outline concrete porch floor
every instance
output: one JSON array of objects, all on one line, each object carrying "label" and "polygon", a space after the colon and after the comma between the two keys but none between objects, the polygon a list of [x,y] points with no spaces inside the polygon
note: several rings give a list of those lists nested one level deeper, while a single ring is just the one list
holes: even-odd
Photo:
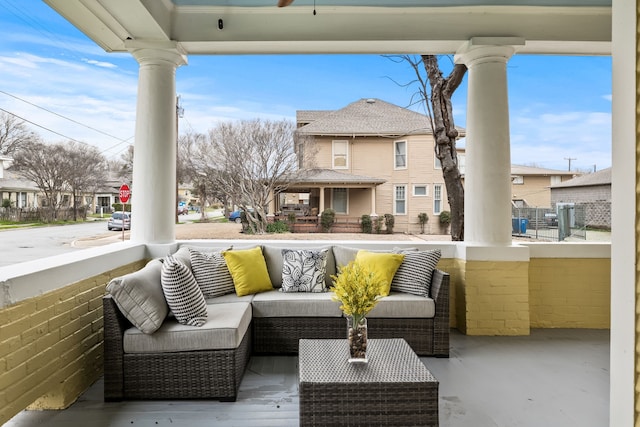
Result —
[{"label": "concrete porch floor", "polygon": [[[453,329],[451,337],[451,354],[449,359],[420,358],[440,382],[439,395],[440,425],[444,427],[565,427],[569,426],[596,427],[608,426],[609,420],[609,330],[551,329],[534,329],[527,337],[482,337],[466,336]],[[243,379],[237,401],[233,403],[210,401],[140,401],[103,403],[102,380],[98,381],[69,408],[63,411],[23,411],[7,423],[4,427],[49,426],[190,426],[298,426],[297,356],[253,356]]]}]

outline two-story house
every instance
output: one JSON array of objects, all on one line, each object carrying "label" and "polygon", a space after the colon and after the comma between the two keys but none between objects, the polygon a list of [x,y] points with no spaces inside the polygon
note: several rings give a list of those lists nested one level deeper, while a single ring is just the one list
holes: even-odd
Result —
[{"label": "two-story house", "polygon": [[301,160],[302,177],[289,187],[289,192],[309,193],[309,211],[320,212],[327,208],[334,209],[337,218],[358,218],[365,214],[376,215],[393,214],[395,219],[394,232],[420,233],[418,213],[427,213],[429,220],[425,228],[426,233],[439,233],[439,213],[449,209],[442,172],[434,153],[434,142],[428,118],[424,115],[377,99],[361,99],[335,111],[297,111],[298,132],[302,143],[297,147]]}]

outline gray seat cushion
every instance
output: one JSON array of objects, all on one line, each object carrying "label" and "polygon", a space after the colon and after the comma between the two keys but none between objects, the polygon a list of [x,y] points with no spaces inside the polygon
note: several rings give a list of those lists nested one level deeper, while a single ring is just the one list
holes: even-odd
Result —
[{"label": "gray seat cushion", "polygon": [[247,303],[207,304],[208,317],[204,325],[199,327],[184,325],[180,324],[173,318],[166,319],[162,326],[153,334],[145,334],[135,327],[130,328],[125,331],[123,342],[125,353],[155,353],[178,352],[205,350],[233,349],[238,348],[251,323],[252,313],[251,305]]},{"label": "gray seat cushion", "polygon": [[302,292],[288,293],[275,290],[254,295],[253,303],[253,317],[339,317],[343,315],[339,308],[340,304],[331,299],[333,292],[313,293]]},{"label": "gray seat cushion", "polygon": [[405,293],[396,292],[392,292],[387,296],[383,297],[371,311],[367,315],[368,318],[433,318],[435,315],[435,302],[433,299]]}]

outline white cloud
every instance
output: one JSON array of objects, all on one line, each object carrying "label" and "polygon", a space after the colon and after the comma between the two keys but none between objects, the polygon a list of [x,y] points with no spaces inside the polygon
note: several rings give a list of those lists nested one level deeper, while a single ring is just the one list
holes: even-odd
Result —
[{"label": "white cloud", "polygon": [[568,166],[568,158],[572,158],[572,169],[592,169],[595,164],[598,170],[611,166],[611,112],[560,111],[555,113],[549,113],[550,107],[544,112],[540,111],[536,112],[530,110],[512,113],[511,122],[511,155],[512,163],[532,165],[553,169],[566,170]]},{"label": "white cloud", "polygon": [[91,65],[94,65],[98,67],[109,68],[118,68],[118,66],[114,64],[109,62],[100,61],[94,60],[85,59],[81,60]]}]

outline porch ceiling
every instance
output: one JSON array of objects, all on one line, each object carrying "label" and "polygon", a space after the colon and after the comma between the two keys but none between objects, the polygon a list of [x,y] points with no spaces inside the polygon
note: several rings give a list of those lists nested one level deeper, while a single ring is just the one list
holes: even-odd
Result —
[{"label": "porch ceiling", "polygon": [[[518,52],[544,54],[610,54],[611,30],[611,0],[401,0],[316,0],[317,15],[313,14],[313,0],[296,0],[290,7],[276,8],[276,0],[43,0],[108,52],[127,51],[127,47],[160,46],[164,43],[178,42],[187,54],[350,53],[421,53],[452,54],[466,41],[474,37],[519,37],[527,42]],[[220,19],[224,28],[218,29]]]}]

